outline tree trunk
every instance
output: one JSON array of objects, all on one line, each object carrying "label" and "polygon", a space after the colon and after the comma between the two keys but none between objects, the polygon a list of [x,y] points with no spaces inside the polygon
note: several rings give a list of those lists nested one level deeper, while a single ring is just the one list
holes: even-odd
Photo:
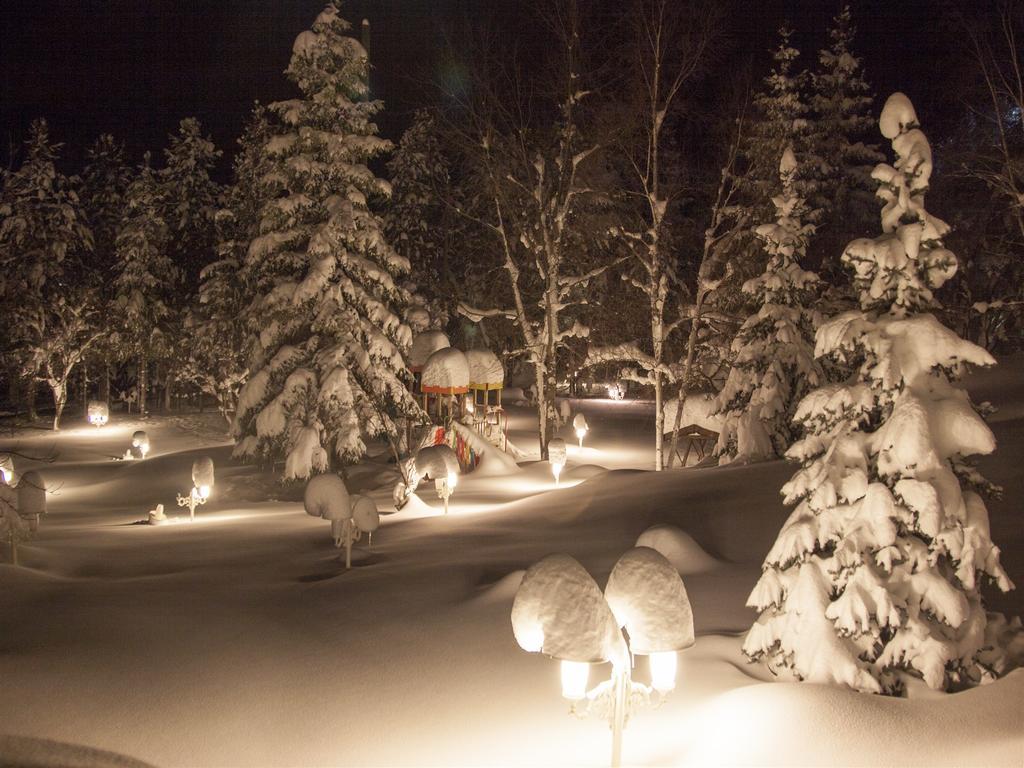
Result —
[{"label": "tree trunk", "polygon": [[87,415],[88,411],[89,394],[88,391],[88,365],[87,360],[83,358],[81,363],[82,379],[82,390],[81,394],[82,398],[82,413]]},{"label": "tree trunk", "polygon": [[53,431],[59,431],[60,427],[60,422],[67,398],[67,390],[66,383],[50,380],[50,385],[53,395],[55,411],[53,423]]},{"label": "tree trunk", "polygon": [[104,361],[104,367],[103,374],[100,385],[99,399],[107,404],[109,409],[110,404],[111,380],[111,365],[109,356],[105,356]]},{"label": "tree trunk", "polygon": [[24,395],[29,422],[35,422],[38,418],[38,414],[36,405],[37,391],[37,387],[34,378],[30,376],[26,383]]},{"label": "tree trunk", "polygon": [[673,428],[673,432],[668,462],[669,469],[673,466],[678,447],[679,429],[687,392],[687,388],[692,375],[692,368],[694,363],[699,325],[705,296],[704,292],[699,292],[694,306],[687,346],[687,355],[680,383],[677,400],[677,408]]},{"label": "tree trunk", "polygon": [[170,364],[166,364],[165,378],[164,403],[163,410],[168,414],[171,410],[171,400],[174,377]]},{"label": "tree trunk", "polygon": [[147,414],[146,400],[147,392],[147,378],[148,366],[145,352],[141,352],[139,362],[139,369],[137,385],[137,395],[139,415],[144,418]]},{"label": "tree trunk", "polygon": [[537,400],[538,426],[538,432],[541,460],[547,460],[548,456],[547,446],[550,438],[549,433],[548,413],[545,376],[541,363],[535,361],[535,385]]}]

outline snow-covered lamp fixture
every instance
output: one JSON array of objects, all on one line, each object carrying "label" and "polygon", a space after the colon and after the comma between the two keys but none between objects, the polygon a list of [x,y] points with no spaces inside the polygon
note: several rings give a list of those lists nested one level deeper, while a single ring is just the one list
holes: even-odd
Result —
[{"label": "snow-covered lamp fixture", "polygon": [[16,488],[6,483],[0,485],[0,536],[8,540],[11,564],[18,565],[18,542],[32,538],[38,529],[40,519],[46,512],[46,488],[42,476],[31,470],[20,477]]},{"label": "snow-covered lamp fixture", "polygon": [[448,515],[449,507],[449,501],[458,483],[458,477],[460,470],[458,459],[454,451],[446,444],[423,447],[417,452],[415,460],[415,470],[417,478],[428,478],[434,480],[434,486],[439,498],[444,501],[444,513]]},{"label": "snow-covered lamp fixture", "polygon": [[579,442],[579,446],[582,450],[584,436],[588,433],[589,427],[586,419],[583,413],[577,413],[573,420],[573,424],[574,430]]},{"label": "snow-covered lamp fixture", "polygon": [[344,482],[339,476],[332,474],[322,474],[314,477],[307,483],[304,493],[304,507],[307,514],[331,521],[332,536],[336,547],[345,549],[345,561],[346,569],[351,569],[351,555],[352,545],[359,540],[364,532],[370,534],[379,527],[380,519],[376,505],[371,498],[359,495],[350,496]]},{"label": "snow-covered lamp fixture", "polygon": [[178,495],[177,502],[179,506],[189,506],[190,520],[194,520],[194,513],[196,506],[205,504],[211,495],[214,484],[214,465],[211,457],[205,456],[194,461],[192,468],[192,475],[193,487],[187,496]]},{"label": "snow-covered lamp fixture", "polygon": [[[694,644],[692,611],[680,575],[659,551],[639,546],[625,553],[614,566],[603,595],[586,570],[572,557],[562,554],[549,556],[529,567],[515,596],[511,617],[516,640],[524,650],[544,653],[561,661],[562,696],[571,701],[573,714],[596,713],[608,718],[613,732],[611,765],[615,768],[621,764],[622,734],[631,711],[650,702],[653,691],[661,697],[675,688],[678,651]],[[633,655],[648,655],[652,681],[650,686],[631,680]],[[612,677],[587,691],[592,663],[612,662]]]},{"label": "snow-covered lamp fixture", "polygon": [[548,456],[551,470],[557,486],[560,481],[560,474],[566,463],[567,459],[567,448],[564,440],[560,438],[553,438],[548,445]]},{"label": "snow-covered lamp fixture", "polygon": [[12,484],[14,476],[14,470],[13,459],[11,455],[7,453],[0,453],[0,480],[4,484]]},{"label": "snow-covered lamp fixture", "polygon": [[109,421],[109,409],[107,403],[100,401],[90,401],[87,406],[87,416],[89,423],[98,428],[103,426]]},{"label": "snow-covered lamp fixture", "polygon": [[135,458],[139,458],[144,459],[149,452],[151,447],[147,432],[140,430],[134,433],[132,439],[131,455]]}]

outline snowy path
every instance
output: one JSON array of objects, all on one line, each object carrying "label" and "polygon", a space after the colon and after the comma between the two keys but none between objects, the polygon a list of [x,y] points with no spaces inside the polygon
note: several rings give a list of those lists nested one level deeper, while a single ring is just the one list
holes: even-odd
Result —
[{"label": "snowy path", "polygon": [[[559,695],[557,664],[517,649],[508,617],[519,571],[553,550],[575,555],[602,583],[615,560],[650,524],[677,524],[718,562],[683,576],[694,605],[698,643],[681,657],[680,688],[661,709],[639,713],[626,732],[625,759],[630,764],[932,765],[1024,763],[1024,669],[989,687],[953,696],[890,700],[819,686],[759,682],[768,674],[743,662],[737,636],[754,617],[743,605],[764,554],[786,515],[776,491],[792,470],[784,464],[653,473],[637,471],[648,465],[645,406],[594,401],[583,405],[593,429],[582,456],[571,446],[563,487],[555,489],[546,464],[533,464],[506,478],[464,477],[446,519],[434,494],[385,520],[371,550],[358,553],[359,567],[345,574],[324,522],[305,515],[297,502],[238,502],[249,475],[226,466],[227,447],[157,420],[148,424],[155,455],[143,462],[110,462],[136,425],[33,436],[22,444],[56,446],[62,457],[44,473],[61,488],[37,539],[22,547],[23,568],[0,565],[0,708],[3,732],[63,740],[113,750],[159,765],[604,765],[608,756],[608,728],[597,720],[573,720]],[[984,468],[1013,501],[1024,496],[1019,467],[1024,451],[1024,391],[983,380],[984,398],[1005,399],[1004,418],[994,424],[1001,448]],[[191,461],[206,452],[218,462],[218,488],[195,525],[133,526],[157,500],[175,517],[174,492],[186,490]],[[1012,577],[1024,587],[1024,537],[1016,502],[992,504],[993,532]],[[368,463],[356,475],[384,507],[393,469]],[[1022,613],[1020,592],[999,600],[1001,609]],[[524,444],[530,419],[524,410],[512,422]]]}]

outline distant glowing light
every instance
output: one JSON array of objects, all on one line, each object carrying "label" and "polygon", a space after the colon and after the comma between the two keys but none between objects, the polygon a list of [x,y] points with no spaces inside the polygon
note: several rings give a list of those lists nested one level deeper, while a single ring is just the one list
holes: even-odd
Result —
[{"label": "distant glowing light", "polygon": [[201,498],[208,499],[211,493],[211,489],[209,485],[202,485],[198,487],[198,492]]},{"label": "distant glowing light", "polygon": [[586,697],[590,671],[590,664],[586,662],[581,662],[561,660],[561,669],[562,697],[572,701],[577,701]]},{"label": "distant glowing light", "polygon": [[660,693],[667,693],[675,689],[676,684],[678,655],[676,651],[653,652],[648,656],[652,683],[652,687]]}]

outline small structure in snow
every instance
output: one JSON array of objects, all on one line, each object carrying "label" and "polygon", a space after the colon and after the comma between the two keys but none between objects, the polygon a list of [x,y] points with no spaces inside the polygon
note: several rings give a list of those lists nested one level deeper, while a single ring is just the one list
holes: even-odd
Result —
[{"label": "small structure in snow", "polygon": [[415,382],[413,392],[420,393],[421,375],[426,362],[435,351],[451,347],[448,337],[439,330],[424,330],[416,335],[412,342],[408,356],[409,364],[409,369],[414,375]]},{"label": "small structure in snow", "polygon": [[465,352],[469,370],[469,387],[473,394],[467,405],[472,415],[472,426],[481,436],[507,451],[507,418],[502,405],[502,392],[504,385],[504,369],[496,355],[488,349],[475,349]]},{"label": "small structure in snow", "polygon": [[147,523],[151,525],[158,525],[166,523],[168,519],[165,514],[163,504],[157,504],[156,507],[148,512]]},{"label": "small structure in snow", "polygon": [[106,424],[109,419],[109,407],[104,401],[89,401],[87,408],[87,418],[90,424],[96,427],[100,427]]},{"label": "small structure in snow", "polygon": [[461,415],[462,396],[468,392],[470,382],[468,361],[464,353],[456,348],[448,347],[433,352],[427,360],[422,369],[420,386],[423,399],[424,410],[430,413],[431,400],[435,403],[435,414],[441,419],[443,410],[453,418]]}]

